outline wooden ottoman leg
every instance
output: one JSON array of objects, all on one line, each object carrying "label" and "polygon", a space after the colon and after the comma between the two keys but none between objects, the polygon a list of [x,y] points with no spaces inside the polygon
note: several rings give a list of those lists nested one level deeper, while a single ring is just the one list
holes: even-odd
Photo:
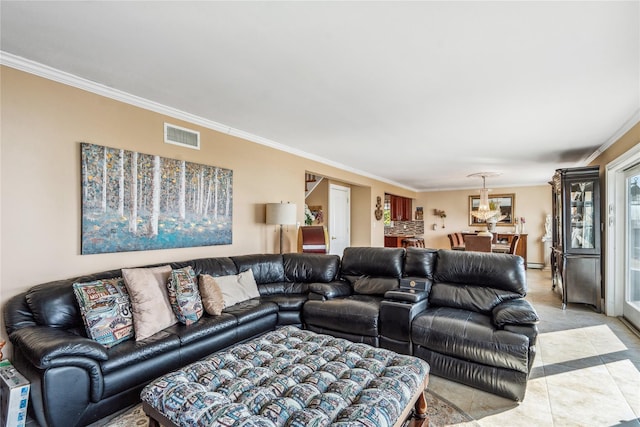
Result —
[{"label": "wooden ottoman leg", "polygon": [[425,392],[423,391],[420,395],[415,404],[415,417],[419,419],[423,419],[426,418],[427,414],[427,404],[425,396]]}]

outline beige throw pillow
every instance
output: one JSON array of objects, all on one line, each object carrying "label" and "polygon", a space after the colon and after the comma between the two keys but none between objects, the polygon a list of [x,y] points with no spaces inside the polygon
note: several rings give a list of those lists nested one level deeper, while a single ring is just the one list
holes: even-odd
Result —
[{"label": "beige throw pillow", "polygon": [[133,321],[136,340],[142,340],[176,323],[177,319],[170,305],[167,290],[167,284],[172,270],[170,265],[160,267],[122,269],[122,274],[130,297],[133,316]]},{"label": "beige throw pillow", "polygon": [[224,306],[226,308],[238,303],[260,296],[255,279],[251,269],[236,275],[214,277],[215,281],[220,288],[223,296]]},{"label": "beige throw pillow", "polygon": [[221,314],[224,307],[224,300],[222,292],[214,277],[205,274],[199,276],[199,289],[203,306],[206,312],[210,315],[216,316]]}]

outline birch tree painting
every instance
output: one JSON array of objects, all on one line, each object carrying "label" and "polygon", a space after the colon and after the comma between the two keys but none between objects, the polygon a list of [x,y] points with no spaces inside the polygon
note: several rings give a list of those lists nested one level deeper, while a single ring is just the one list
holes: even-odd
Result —
[{"label": "birch tree painting", "polygon": [[232,170],[85,143],[81,143],[82,179],[82,254],[90,254],[200,246],[232,244]]}]

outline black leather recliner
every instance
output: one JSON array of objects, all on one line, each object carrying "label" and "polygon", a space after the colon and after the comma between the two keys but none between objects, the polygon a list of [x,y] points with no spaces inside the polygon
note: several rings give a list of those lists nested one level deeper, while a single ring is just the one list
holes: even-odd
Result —
[{"label": "black leather recliner", "polygon": [[347,284],[336,282],[329,285],[325,284],[321,286],[311,285],[310,299],[304,306],[303,313],[306,327],[314,332],[323,333],[379,347],[379,317],[380,305],[386,291],[398,288],[399,280],[402,276],[405,250],[401,248],[345,248],[343,255],[340,276]]},{"label": "black leather recliner", "polygon": [[[415,355],[429,362],[433,374],[479,388],[518,401],[523,400],[527,381],[536,352],[538,314],[526,300],[526,277],[523,258],[513,255],[413,248],[402,249],[380,248],[347,248],[343,254],[341,277],[349,283],[349,288],[339,282],[321,286],[311,285],[310,299],[304,306],[304,318],[307,328],[357,341],[372,343],[398,352]],[[421,282],[423,290],[398,290],[400,278],[412,278]],[[395,282],[394,289],[386,289],[380,284],[385,280]],[[366,282],[368,288],[357,288],[359,282]]]},{"label": "black leather recliner", "polygon": [[523,400],[528,377],[535,357],[538,316],[534,309],[524,298],[526,294],[526,278],[523,258],[516,256],[475,252],[446,251],[438,251],[429,300],[429,307],[413,319],[411,331],[413,354],[427,361],[433,374],[482,389],[518,401]]}]

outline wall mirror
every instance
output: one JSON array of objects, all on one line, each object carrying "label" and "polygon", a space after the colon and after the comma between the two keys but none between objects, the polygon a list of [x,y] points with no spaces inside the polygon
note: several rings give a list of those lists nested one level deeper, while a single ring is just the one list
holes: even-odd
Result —
[{"label": "wall mirror", "polygon": [[[509,194],[490,194],[489,199],[490,207],[500,207],[501,214],[505,217],[496,223],[499,226],[513,226],[515,217],[515,193]],[[478,225],[485,224],[485,221],[478,219],[470,213],[479,209],[480,195],[473,195],[469,197],[469,225]]]}]

